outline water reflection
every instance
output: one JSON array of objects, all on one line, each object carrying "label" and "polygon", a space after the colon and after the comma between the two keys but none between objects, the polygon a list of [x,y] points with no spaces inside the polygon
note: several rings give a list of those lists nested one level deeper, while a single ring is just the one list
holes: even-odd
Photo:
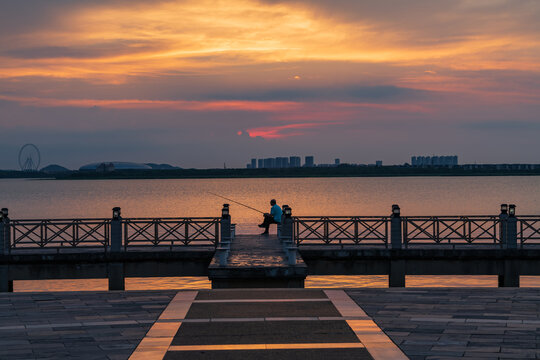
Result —
[{"label": "water reflection", "polygon": [[[87,291],[107,291],[108,279],[91,279],[77,280],[60,280],[22,281],[14,281],[14,292],[78,291],[83,288]],[[157,277],[153,278],[126,278],[126,290],[156,290],[179,289],[211,289],[211,284],[207,277]],[[407,287],[497,287],[497,276],[406,276]],[[360,276],[308,276],[305,283],[305,288],[358,288],[367,287],[384,288],[388,286],[388,277],[384,275]],[[540,287],[540,276],[520,276],[521,287]]]}]

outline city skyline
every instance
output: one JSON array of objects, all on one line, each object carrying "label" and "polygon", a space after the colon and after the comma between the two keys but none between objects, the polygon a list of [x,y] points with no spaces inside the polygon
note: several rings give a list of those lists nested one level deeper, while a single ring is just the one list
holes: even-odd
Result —
[{"label": "city skyline", "polygon": [[111,1],[53,0],[7,1],[3,3],[0,15],[0,149],[0,169],[17,169],[17,154],[22,144],[35,143],[42,151],[44,164],[56,163],[71,168],[97,161],[163,162],[189,168],[245,167],[247,154],[252,157],[310,154],[328,164],[337,156],[344,162],[398,164],[410,161],[411,154],[458,154],[462,163],[537,163],[540,150],[540,50],[539,33],[540,3],[533,0],[459,0],[365,1],[339,0],[330,4],[319,0],[275,1],[236,0],[225,2],[171,0],[154,2],[115,0]]}]

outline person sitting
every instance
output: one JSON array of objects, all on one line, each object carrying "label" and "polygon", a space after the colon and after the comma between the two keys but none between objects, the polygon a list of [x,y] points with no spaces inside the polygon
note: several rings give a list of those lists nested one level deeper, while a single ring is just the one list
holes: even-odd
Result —
[{"label": "person sitting", "polygon": [[259,224],[258,226],[262,228],[265,228],[265,231],[260,235],[265,235],[269,234],[269,228],[270,224],[281,224],[282,211],[281,207],[276,204],[276,200],[272,199],[270,202],[271,208],[270,213],[265,213],[263,223]]}]

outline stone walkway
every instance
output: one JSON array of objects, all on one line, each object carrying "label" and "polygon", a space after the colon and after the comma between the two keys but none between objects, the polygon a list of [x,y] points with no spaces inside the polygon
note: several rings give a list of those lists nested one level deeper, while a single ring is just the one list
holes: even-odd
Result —
[{"label": "stone walkway", "polygon": [[139,360],[164,359],[168,360],[181,359],[301,359],[387,359],[398,360],[407,358],[343,290],[299,290],[278,289],[274,290],[220,290],[179,292],[142,341],[130,359]]},{"label": "stone walkway", "polygon": [[27,359],[42,358],[59,359],[63,358],[94,359],[127,359],[174,296],[177,291],[134,291],[130,292],[71,292],[39,293],[0,293],[0,359]]},{"label": "stone walkway", "polygon": [[411,359],[443,359],[447,358],[494,359],[532,359],[540,357],[540,289],[526,288],[486,288],[482,289],[436,288],[409,289],[358,289],[347,292],[362,308]]},{"label": "stone walkway", "polygon": [[437,288],[381,289],[366,288],[346,290],[287,289],[247,290],[87,292],[23,293],[0,293],[0,359],[70,358],[87,359],[145,359],[239,359],[320,359],[346,359],[350,357],[362,359],[395,359],[406,356],[412,359],[453,359],[457,358],[492,359],[531,359],[540,357],[540,289],[524,288],[515,289],[485,288],[481,289]]}]

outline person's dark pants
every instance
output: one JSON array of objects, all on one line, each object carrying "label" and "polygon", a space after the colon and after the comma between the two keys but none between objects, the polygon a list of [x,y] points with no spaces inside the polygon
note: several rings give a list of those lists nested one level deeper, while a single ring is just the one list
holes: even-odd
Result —
[{"label": "person's dark pants", "polygon": [[262,227],[265,228],[264,234],[269,232],[269,226],[272,224],[280,224],[280,222],[276,222],[273,216],[269,215],[271,216],[264,216],[264,220],[262,224]]}]

